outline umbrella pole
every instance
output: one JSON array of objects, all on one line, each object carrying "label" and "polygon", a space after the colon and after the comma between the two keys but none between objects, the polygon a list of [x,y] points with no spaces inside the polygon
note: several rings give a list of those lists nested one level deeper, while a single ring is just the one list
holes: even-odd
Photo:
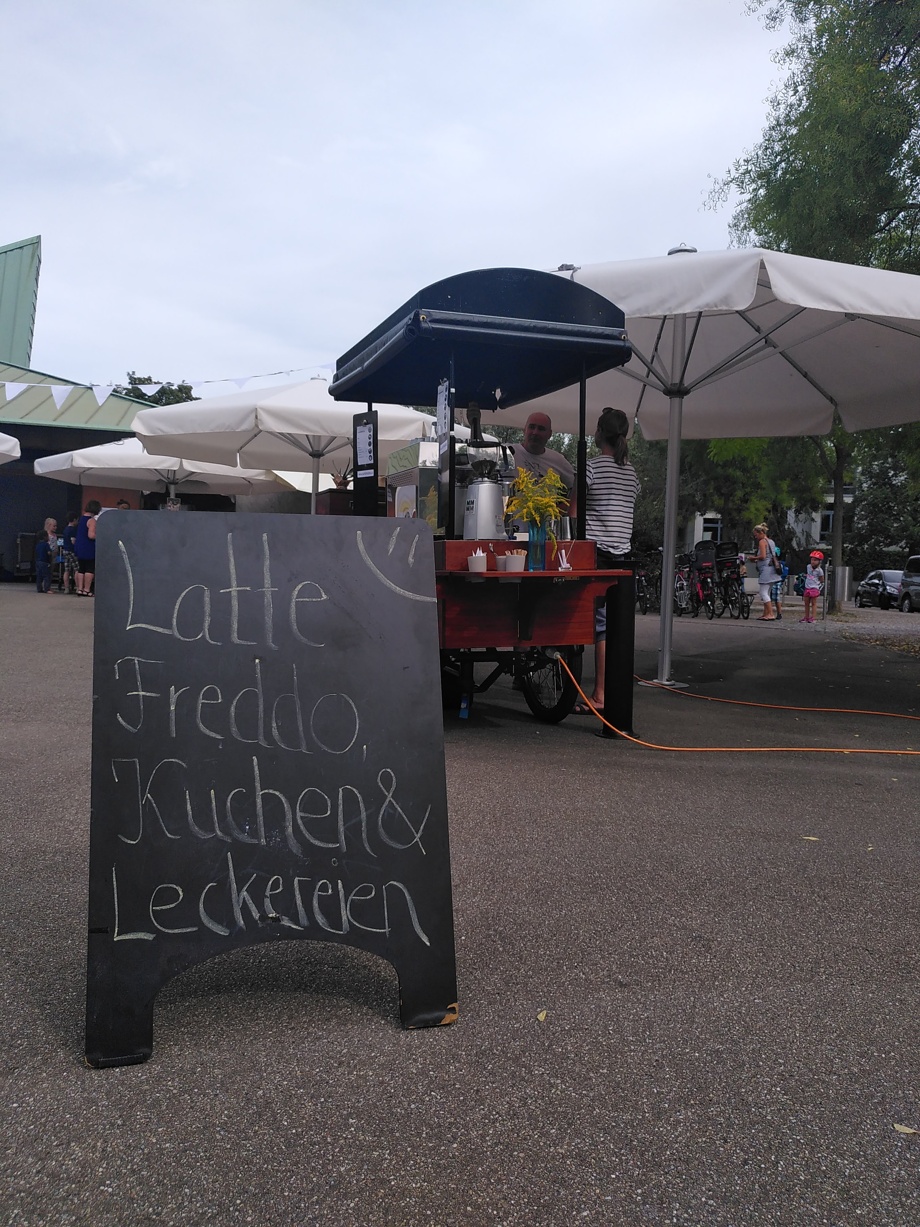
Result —
[{"label": "umbrella pole", "polygon": [[311,515],[316,515],[317,497],[319,474],[320,459],[319,455],[314,455],[313,460],[311,500]]},{"label": "umbrella pole", "polygon": [[658,684],[677,685],[671,678],[671,660],[673,621],[673,603],[677,533],[679,476],[683,399],[683,371],[686,343],[686,317],[682,315],[674,317],[674,327],[669,408],[669,427],[665,500],[660,627]]}]

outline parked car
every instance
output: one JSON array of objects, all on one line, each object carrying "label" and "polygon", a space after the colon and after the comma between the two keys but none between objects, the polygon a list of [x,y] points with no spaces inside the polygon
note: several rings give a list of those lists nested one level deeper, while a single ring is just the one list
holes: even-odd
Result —
[{"label": "parked car", "polygon": [[898,603],[900,610],[907,612],[915,612],[920,610],[920,555],[909,557],[902,573]]},{"label": "parked car", "polygon": [[876,605],[883,610],[899,606],[901,591],[902,572],[897,570],[876,570],[868,574],[856,588],[854,599],[858,608]]}]

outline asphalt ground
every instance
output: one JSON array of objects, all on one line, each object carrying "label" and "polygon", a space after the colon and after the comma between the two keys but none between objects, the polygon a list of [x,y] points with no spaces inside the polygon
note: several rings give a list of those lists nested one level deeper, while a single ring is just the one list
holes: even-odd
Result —
[{"label": "asphalt ground", "polygon": [[[634,729],[647,743],[742,750],[723,753],[662,751],[596,737],[590,717],[540,726],[504,682],[476,701],[470,720],[445,722],[461,1020],[453,1027],[405,1033],[399,1026],[396,977],[388,965],[356,951],[304,941],[242,950],[184,972],[158,996],[153,1058],[144,1065],[98,1071],[83,1064],[93,602],[0,585],[3,959],[1,1222],[21,1227],[210,1224],[458,1224],[908,1225],[920,1223],[920,1131],[918,1092],[918,758],[852,753],[861,749],[920,750],[920,726],[908,719],[727,705],[637,686]],[[674,672],[694,694],[764,703],[920,714],[919,617],[850,610],[839,620],[803,627],[791,608],[781,624],[678,619],[674,634]],[[637,672],[655,677],[658,618],[637,618]],[[757,752],[775,746],[843,748],[850,754]]]}]

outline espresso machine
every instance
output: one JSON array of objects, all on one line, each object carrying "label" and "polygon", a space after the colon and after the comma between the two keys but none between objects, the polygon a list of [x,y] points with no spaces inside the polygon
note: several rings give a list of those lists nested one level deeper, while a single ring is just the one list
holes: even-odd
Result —
[{"label": "espresso machine", "polygon": [[467,446],[467,459],[471,473],[464,502],[463,540],[505,539],[505,506],[516,471],[510,449],[500,442],[483,440],[478,407],[471,405],[467,412],[471,433]]}]

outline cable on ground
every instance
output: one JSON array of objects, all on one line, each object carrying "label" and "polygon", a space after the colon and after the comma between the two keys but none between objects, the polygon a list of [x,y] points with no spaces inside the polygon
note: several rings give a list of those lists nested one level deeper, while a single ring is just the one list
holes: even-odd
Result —
[{"label": "cable on ground", "polygon": [[[920,756],[920,750],[904,750],[796,746],[745,747],[679,746],[667,746],[645,741],[617,728],[600,713],[582,689],[574,674],[560,653],[556,658],[568,674],[585,704],[600,722],[619,736],[636,745],[656,751],[698,753],[799,753],[896,756]],[[712,701],[732,703],[736,702],[742,705],[771,707],[779,705],[760,704],[744,701],[735,701],[695,695],[690,697],[708,698]],[[790,708],[788,710],[848,712],[852,709]],[[891,715],[897,717],[899,713],[861,713],[854,710],[853,714]],[[662,685],[661,689],[671,689]],[[914,720],[918,717],[906,717]]]}]

